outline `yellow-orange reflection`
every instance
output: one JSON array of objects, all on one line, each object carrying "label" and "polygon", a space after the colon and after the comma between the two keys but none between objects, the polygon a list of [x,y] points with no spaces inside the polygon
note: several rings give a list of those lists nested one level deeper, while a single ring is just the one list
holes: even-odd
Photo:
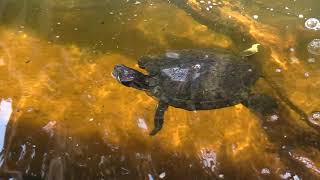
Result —
[{"label": "yellow-orange reflection", "polygon": [[[0,32],[1,49],[0,56],[5,60],[1,67],[6,72],[1,80],[6,84],[0,87],[3,94],[7,96],[15,97],[14,107],[23,110],[14,113],[12,121],[23,121],[29,110],[35,109],[44,113],[40,115],[31,114],[34,120],[27,123],[43,125],[53,120],[57,122],[55,129],[56,139],[56,144],[59,148],[74,152],[79,152],[75,146],[84,137],[89,136],[98,132],[99,138],[103,138],[105,143],[123,146],[127,143],[136,144],[143,147],[147,151],[152,151],[152,147],[156,144],[168,152],[179,152],[185,154],[199,155],[203,149],[210,149],[219,155],[224,153],[231,163],[246,168],[267,166],[275,171],[284,167],[279,158],[279,154],[269,152],[268,149],[277,146],[270,142],[259,122],[258,118],[242,105],[215,110],[192,112],[170,107],[165,116],[165,124],[161,132],[155,137],[149,137],[148,132],[152,129],[154,112],[157,101],[140,91],[122,86],[111,77],[112,68],[116,64],[124,64],[138,69],[135,59],[124,54],[116,53],[94,55],[87,49],[79,47],[75,44],[61,45],[54,45],[33,35],[25,33],[20,34],[12,30],[6,30],[2,28]],[[145,7],[145,14],[152,16],[151,24],[142,23],[143,19],[137,22],[136,28],[147,36],[166,46],[171,35],[187,39],[200,46],[208,46],[215,45],[227,48],[232,43],[229,38],[209,30],[204,26],[197,23],[180,10],[162,4],[156,7]],[[272,56],[281,67],[287,70],[285,74],[278,78],[284,82],[281,87],[287,91],[291,99],[302,104],[307,109],[317,108],[319,104],[319,95],[316,91],[306,94],[307,90],[319,88],[319,83],[315,84],[309,82],[316,82],[320,75],[316,74],[306,78],[300,73],[308,69],[304,65],[294,69],[284,61],[283,51],[274,49]],[[250,27],[250,32],[260,41],[266,45],[283,45],[277,34],[272,34],[277,29],[255,22],[247,16],[236,13],[226,6],[221,11]],[[139,119],[144,121],[147,126],[147,130],[138,126]],[[172,21],[166,22],[169,16],[177,16]],[[276,73],[270,68],[270,75],[277,77]],[[165,17],[160,11],[168,13]],[[68,144],[69,139],[73,139],[72,143]],[[160,29],[165,25],[165,30]]]},{"label": "yellow-orange reflection", "polygon": [[[98,131],[107,143],[119,144],[135,139],[143,140],[149,148],[156,142],[168,151],[186,153],[200,152],[202,148],[213,147],[218,154],[222,145],[227,145],[228,152],[238,161],[243,158],[247,159],[254,158],[253,154],[264,154],[264,147],[268,142],[263,131],[260,127],[256,117],[243,106],[239,106],[210,111],[191,112],[180,109],[170,108],[166,114],[164,129],[155,137],[150,137],[148,133],[153,125],[153,118],[156,101],[143,92],[130,88],[125,87],[116,82],[111,76],[112,67],[117,63],[125,64],[132,67],[136,67],[136,60],[120,54],[98,55],[93,55],[75,45],[65,46],[50,45],[46,41],[30,36],[24,38],[6,30],[2,30],[0,40],[5,43],[5,48],[10,55],[11,59],[7,59],[8,67],[7,76],[14,79],[19,86],[14,89],[2,87],[2,91],[6,91],[8,95],[20,95],[15,102],[15,107],[24,110],[14,114],[14,121],[19,120],[29,107],[46,113],[40,118],[42,122],[53,120],[57,122],[55,130],[58,135],[57,144],[65,144],[63,137],[71,136],[75,139],[79,136],[93,132]],[[139,118],[143,119],[147,125],[148,130],[140,129],[137,124]],[[18,61],[26,57],[30,58],[31,62]]]},{"label": "yellow-orange reflection", "polygon": [[[196,21],[189,17],[187,13],[183,11],[172,6],[168,6],[167,3],[160,3],[155,6],[145,6],[142,12],[143,16],[139,17],[136,24],[136,28],[140,31],[144,33],[146,37],[154,39],[163,45],[168,46],[173,42],[181,39],[181,43],[192,43],[199,46],[205,47],[209,47],[218,46],[226,48],[230,46],[232,42],[229,37],[226,36],[208,29],[207,27],[196,22]],[[168,17],[175,17],[173,18],[166,18]]]}]

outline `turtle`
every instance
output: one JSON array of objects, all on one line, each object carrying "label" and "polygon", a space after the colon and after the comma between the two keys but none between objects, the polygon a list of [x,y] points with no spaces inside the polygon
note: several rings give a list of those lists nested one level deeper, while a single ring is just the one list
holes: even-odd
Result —
[{"label": "turtle", "polygon": [[151,136],[155,135],[161,130],[163,125],[165,112],[169,106],[180,108],[190,111],[217,109],[242,104],[262,116],[270,115],[277,107],[277,103],[272,96],[262,93],[256,93],[251,90],[253,86],[261,76],[259,69],[249,60],[247,55],[242,56],[230,50],[219,48],[213,49],[190,49],[174,50],[158,55],[152,55],[142,56],[138,61],[139,68],[146,70],[148,74],[145,74],[122,64],[115,65],[112,74],[115,79],[123,85],[144,91],[150,96],[155,97],[158,101],[154,118],[154,127],[150,134]]}]

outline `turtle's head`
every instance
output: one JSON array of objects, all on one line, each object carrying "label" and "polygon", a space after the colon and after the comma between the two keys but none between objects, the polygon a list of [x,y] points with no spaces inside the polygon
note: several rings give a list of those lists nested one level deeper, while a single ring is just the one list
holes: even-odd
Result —
[{"label": "turtle's head", "polygon": [[114,66],[114,71],[113,69],[112,75],[117,81],[124,85],[128,87],[132,87],[137,89],[144,90],[148,89],[148,85],[146,81],[147,77],[146,79],[147,76],[138,71],[128,67],[121,64],[119,64]]}]

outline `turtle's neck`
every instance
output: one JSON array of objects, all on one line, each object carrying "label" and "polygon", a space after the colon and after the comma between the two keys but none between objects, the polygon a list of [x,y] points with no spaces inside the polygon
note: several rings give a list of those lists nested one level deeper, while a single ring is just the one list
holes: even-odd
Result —
[{"label": "turtle's neck", "polygon": [[135,78],[131,85],[130,86],[136,89],[147,91],[149,89],[148,76],[143,74],[143,73],[138,72],[135,76]]}]

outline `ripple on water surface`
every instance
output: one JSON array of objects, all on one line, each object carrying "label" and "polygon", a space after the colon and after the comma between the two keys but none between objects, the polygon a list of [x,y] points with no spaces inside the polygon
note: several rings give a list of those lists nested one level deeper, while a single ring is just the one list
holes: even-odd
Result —
[{"label": "ripple on water surface", "polygon": [[305,26],[307,29],[316,30],[320,30],[320,23],[318,19],[314,18],[309,18],[309,19],[305,21]]},{"label": "ripple on water surface", "polygon": [[307,48],[309,53],[310,53],[314,55],[320,55],[320,39],[316,39],[312,40],[308,45]]}]

